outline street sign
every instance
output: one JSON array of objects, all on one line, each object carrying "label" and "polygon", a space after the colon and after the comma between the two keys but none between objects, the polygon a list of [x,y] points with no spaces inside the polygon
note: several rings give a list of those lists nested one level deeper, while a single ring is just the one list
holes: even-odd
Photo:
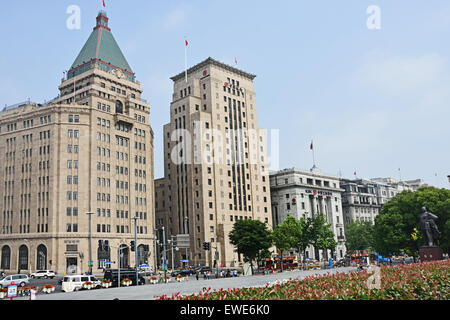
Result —
[{"label": "street sign", "polygon": [[149,265],[147,264],[143,264],[138,267],[142,268],[149,268]]},{"label": "street sign", "polygon": [[93,265],[93,261],[89,260],[88,263],[88,267],[92,267]]},{"label": "street sign", "polygon": [[116,262],[106,261],[105,264],[113,264]]},{"label": "street sign", "polygon": [[12,284],[12,285],[7,286],[7,298],[16,298],[18,295],[18,285],[16,285]]},{"label": "street sign", "polygon": [[179,248],[190,248],[190,239],[189,234],[179,234],[177,235],[176,246]]},{"label": "street sign", "polygon": [[187,259],[183,259],[179,261],[182,262],[186,262],[186,263],[190,261]]}]

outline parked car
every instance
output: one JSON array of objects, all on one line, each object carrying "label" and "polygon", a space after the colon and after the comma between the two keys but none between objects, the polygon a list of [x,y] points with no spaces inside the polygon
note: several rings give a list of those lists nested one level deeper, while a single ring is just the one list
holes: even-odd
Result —
[{"label": "parked car", "polygon": [[204,272],[209,272],[207,271],[211,272],[212,271],[211,267],[207,266],[202,266],[195,269],[195,271],[199,272],[201,275]]},{"label": "parked car", "polygon": [[[104,276],[104,280],[110,280],[112,283],[113,288],[118,286],[118,269],[109,269],[105,271]],[[126,279],[127,278],[131,280],[132,281],[132,285],[136,285],[136,271],[133,269],[120,269],[120,280]],[[145,279],[140,273],[139,275],[138,284],[141,285],[145,284]]]},{"label": "parked car", "polygon": [[174,277],[179,276],[177,275],[186,276],[195,275],[196,273],[196,271],[192,269],[184,269],[180,270],[177,270],[171,273],[171,276]]},{"label": "parked car", "polygon": [[56,275],[56,273],[54,271],[50,270],[40,270],[33,273],[32,272],[30,276],[33,280],[35,278],[39,279],[42,278],[46,279],[48,278],[53,279]]},{"label": "parked car", "polygon": [[88,281],[93,283],[95,288],[100,288],[101,286],[101,281],[95,278],[95,276],[91,275],[68,275],[70,276],[65,276],[62,281],[62,291],[65,292],[69,292],[78,291],[82,289],[83,288],[83,284]]},{"label": "parked car", "polygon": [[0,287],[2,287],[4,288],[14,283],[15,284],[19,285],[21,287],[25,287],[23,286],[29,285],[29,279],[27,275],[21,274],[17,274],[19,275],[9,275],[2,278],[0,278]]}]

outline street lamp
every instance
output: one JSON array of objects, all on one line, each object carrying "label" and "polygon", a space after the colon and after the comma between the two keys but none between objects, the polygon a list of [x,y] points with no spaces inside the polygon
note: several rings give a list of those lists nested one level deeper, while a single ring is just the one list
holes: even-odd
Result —
[{"label": "street lamp", "polygon": [[136,280],[136,285],[138,285],[138,279],[139,281],[138,274],[138,251],[137,234],[137,221],[139,218],[138,216],[134,216],[134,223],[135,229],[134,227],[135,235],[135,262]]},{"label": "street lamp", "polygon": [[158,243],[157,236],[157,229],[153,229],[154,237],[153,236],[154,250],[154,264],[155,272],[156,272],[158,268],[157,261],[157,241]]},{"label": "street lamp", "polygon": [[85,213],[89,215],[89,260],[88,264],[89,270],[89,274],[93,275],[92,274],[92,268],[93,264],[92,257],[92,215],[95,213],[91,212],[87,212]]},{"label": "street lamp", "polygon": [[[187,225],[189,219],[187,215],[185,218],[184,216],[185,224],[184,228],[185,234],[189,235],[189,233]],[[188,261],[189,259],[188,252],[188,248],[185,249],[186,259]],[[188,262],[186,262],[186,267],[188,263]]]}]

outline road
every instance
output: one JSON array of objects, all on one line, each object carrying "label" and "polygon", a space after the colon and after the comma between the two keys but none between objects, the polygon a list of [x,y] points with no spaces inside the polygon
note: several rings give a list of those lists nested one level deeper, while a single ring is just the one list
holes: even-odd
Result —
[{"label": "road", "polygon": [[[116,299],[123,300],[154,300],[158,297],[164,295],[170,296],[174,293],[179,293],[182,295],[198,294],[204,288],[210,288],[214,290],[233,288],[254,287],[264,286],[268,283],[272,283],[278,280],[302,279],[308,276],[342,272],[347,273],[356,269],[353,267],[346,267],[329,270],[291,271],[286,271],[282,273],[242,277],[214,279],[206,280],[202,279],[198,280],[194,277],[189,277],[189,281],[180,283],[172,283],[140,286],[136,287],[116,288],[90,290],[68,293],[58,293],[60,286],[57,286],[55,293],[49,294],[44,294],[40,293],[37,297],[37,300],[112,300]],[[27,300],[27,298],[19,298],[16,300]]]}]

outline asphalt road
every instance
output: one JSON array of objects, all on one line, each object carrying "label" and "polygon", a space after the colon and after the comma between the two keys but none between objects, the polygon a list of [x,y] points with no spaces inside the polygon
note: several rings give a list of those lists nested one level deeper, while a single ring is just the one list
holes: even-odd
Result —
[{"label": "asphalt road", "polygon": [[[37,300],[112,300],[116,299],[123,300],[154,300],[158,297],[164,295],[170,296],[174,293],[179,293],[182,295],[198,294],[204,288],[210,288],[213,290],[233,288],[254,287],[264,286],[268,283],[272,283],[278,280],[301,279],[313,275],[320,275],[330,273],[343,272],[347,273],[356,269],[353,267],[346,267],[329,270],[293,271],[286,271],[282,273],[232,278],[226,278],[205,280],[201,278],[197,281],[195,277],[189,277],[189,281],[178,283],[173,283],[139,286],[120,288],[114,288],[90,290],[68,293],[64,293],[60,292],[60,286],[56,286],[56,291],[51,294],[45,294],[41,293],[37,296]],[[16,300],[25,300],[28,298],[19,298]],[[57,278],[52,280],[57,282]],[[33,280],[36,281],[44,281],[42,280]]]}]

